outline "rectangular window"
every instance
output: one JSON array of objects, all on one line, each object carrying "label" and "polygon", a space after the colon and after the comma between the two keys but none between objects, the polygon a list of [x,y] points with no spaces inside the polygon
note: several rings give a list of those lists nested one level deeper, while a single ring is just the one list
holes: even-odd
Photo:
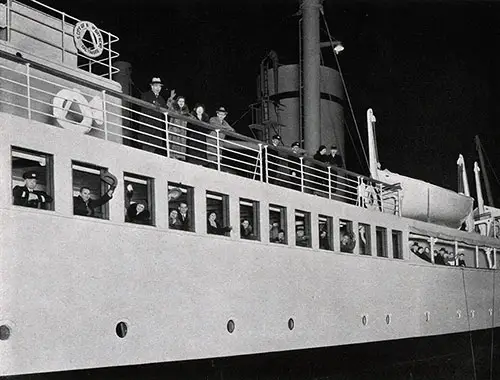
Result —
[{"label": "rectangular window", "polygon": [[299,210],[295,210],[295,235],[296,239],[295,244],[296,246],[305,247],[311,247],[311,221],[310,214],[311,213]]},{"label": "rectangular window", "polygon": [[259,210],[259,202],[247,199],[240,198],[239,202],[240,212],[240,239],[256,240],[260,240],[260,225],[259,221],[260,217]]},{"label": "rectangular window", "polygon": [[402,231],[392,230],[392,242],[393,258],[398,259],[402,259],[403,257],[402,244]]},{"label": "rectangular window", "polygon": [[104,219],[109,219],[108,202],[112,199],[113,191],[106,180],[107,169],[102,167],[86,163],[72,162],[73,188],[73,197],[74,215],[86,216]]},{"label": "rectangular window", "polygon": [[333,250],[333,218],[328,216],[322,215],[318,215],[319,247],[320,249],[329,250]]},{"label": "rectangular window", "polygon": [[359,223],[358,229],[359,249],[359,253],[362,255],[371,255],[371,230],[370,225],[361,223]]},{"label": "rectangular window", "polygon": [[355,247],[356,243],[356,237],[353,231],[353,225],[352,221],[340,219],[339,224],[340,248],[341,252],[352,253]]},{"label": "rectangular window", "polygon": [[207,219],[207,233],[219,235],[230,236],[230,232],[232,228],[230,225],[229,214],[229,198],[227,195],[206,191]]},{"label": "rectangular window", "polygon": [[386,228],[376,226],[376,242],[377,256],[382,257],[388,257],[387,250],[387,232]]},{"label": "rectangular window", "polygon": [[154,225],[154,179],[129,173],[124,173],[124,190],[125,208],[126,212],[125,217],[125,221],[131,223],[150,225]]},{"label": "rectangular window", "polygon": [[194,188],[181,184],[168,182],[168,195],[169,217],[169,228],[173,229],[195,232],[194,213]]},{"label": "rectangular window", "polygon": [[281,206],[275,205],[269,205],[269,218],[270,230],[269,234],[270,242],[281,244],[288,244],[287,233],[287,223],[286,208]]},{"label": "rectangular window", "polygon": [[12,161],[12,182],[13,204],[26,207],[50,210],[54,210],[53,164],[53,156],[48,154],[15,147],[12,147],[11,155]]}]

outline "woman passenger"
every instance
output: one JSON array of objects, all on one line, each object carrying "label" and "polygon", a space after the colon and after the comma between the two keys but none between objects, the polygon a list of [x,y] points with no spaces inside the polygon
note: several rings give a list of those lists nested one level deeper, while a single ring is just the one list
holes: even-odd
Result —
[{"label": "woman passenger", "polygon": [[[209,130],[197,124],[191,123],[190,122],[187,133],[187,138],[186,161],[192,163],[199,165],[207,165],[207,145],[206,143]],[[209,122],[209,117],[207,113],[205,113],[205,108],[203,104],[197,103],[191,113],[191,117],[199,122]]]},{"label": "woman passenger", "polygon": [[217,220],[217,216],[216,212],[213,211],[208,214],[207,225],[207,233],[210,234],[225,235],[225,233],[229,232],[233,229],[232,228],[231,226],[221,226]]}]

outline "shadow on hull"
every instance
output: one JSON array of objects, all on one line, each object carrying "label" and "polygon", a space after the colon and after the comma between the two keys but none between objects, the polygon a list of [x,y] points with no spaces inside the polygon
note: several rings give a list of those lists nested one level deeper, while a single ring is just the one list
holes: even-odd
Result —
[{"label": "shadow on hull", "polygon": [[13,376],[8,379],[45,379],[49,380],[72,379],[184,379],[203,380],[282,379],[327,379],[338,380],[385,379],[406,379],[411,380],[422,379],[500,379],[500,329],[496,329],[424,338],[416,338],[392,341],[293,351],[168,363],[118,367],[17,376]]}]

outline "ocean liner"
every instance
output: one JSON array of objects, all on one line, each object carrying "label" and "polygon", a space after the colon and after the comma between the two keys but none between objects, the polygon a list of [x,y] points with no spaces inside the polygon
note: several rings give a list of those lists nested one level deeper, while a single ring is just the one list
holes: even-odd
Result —
[{"label": "ocean liner", "polygon": [[[370,177],[325,164],[262,141],[239,135],[124,94],[116,78],[116,36],[34,0],[9,0],[0,7],[0,375],[15,378],[177,378],[209,379],[468,378],[498,378],[497,353],[499,291],[496,276],[499,257],[498,217],[493,208],[474,213],[472,197],[379,169],[372,135]],[[313,117],[314,103],[304,110],[306,148],[317,143],[318,130],[309,131],[307,121]],[[304,29],[318,11],[318,1],[304,1]],[[318,88],[309,84],[304,78],[305,103],[319,98]],[[368,132],[373,133],[374,115],[368,111]],[[84,204],[82,214],[76,203]]]}]

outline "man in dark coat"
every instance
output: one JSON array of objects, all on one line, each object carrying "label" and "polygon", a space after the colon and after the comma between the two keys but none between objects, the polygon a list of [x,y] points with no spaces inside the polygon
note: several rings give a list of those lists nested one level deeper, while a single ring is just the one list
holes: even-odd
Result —
[{"label": "man in dark coat", "polygon": [[340,177],[343,175],[334,169],[335,167],[339,168],[343,168],[344,166],[343,160],[341,155],[340,155],[336,146],[332,144],[330,151],[330,155],[329,153],[327,161],[331,166],[331,178],[332,192],[335,192],[337,187],[338,183],[341,183]]},{"label": "man in dark coat", "polygon": [[[144,106],[140,111],[144,114],[141,117],[140,133],[139,140],[148,143],[143,145],[143,149],[149,151],[153,151],[158,153],[162,153],[166,152],[165,131],[165,127],[164,116],[160,108],[167,108],[167,103],[163,97],[160,94],[163,85],[160,78],[154,76],[150,83],[151,90],[148,91],[142,94],[141,99],[154,105],[157,110],[153,110]],[[175,95],[175,91],[173,91],[174,97]],[[153,136],[159,136],[157,138]]]},{"label": "man in dark coat", "polygon": [[181,227],[180,229],[186,231],[191,231],[190,221],[188,211],[188,207],[186,203],[182,202],[181,202],[179,206],[179,211],[178,220],[180,221]]},{"label": "man in dark coat", "polygon": [[289,162],[288,164],[290,177],[287,179],[294,184],[289,185],[292,189],[300,191],[301,189],[301,183],[302,175],[300,159],[301,156],[300,151],[300,146],[299,142],[294,142],[291,146],[293,154],[288,157]]},{"label": "man in dark coat", "polygon": [[93,199],[90,197],[91,193],[90,189],[87,187],[82,187],[79,192],[79,196],[73,198],[74,202],[74,214],[77,215],[87,216],[94,217],[95,213],[94,209],[108,202],[112,198],[114,190],[113,188],[109,189],[101,198],[97,199]]},{"label": "man in dark coat", "polygon": [[27,171],[23,175],[25,182],[24,186],[15,186],[13,190],[14,205],[18,205],[27,207],[45,209],[47,203],[51,203],[53,200],[53,198],[45,192],[40,190],[35,190],[37,182],[38,174],[34,171]]}]

